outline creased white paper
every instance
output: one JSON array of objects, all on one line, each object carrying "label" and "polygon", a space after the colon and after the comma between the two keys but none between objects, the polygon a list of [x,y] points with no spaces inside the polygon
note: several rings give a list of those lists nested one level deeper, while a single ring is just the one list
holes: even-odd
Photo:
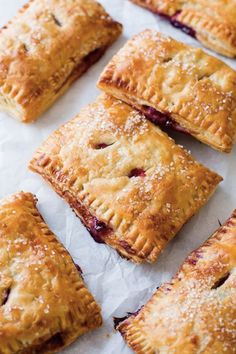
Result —
[{"label": "creased white paper", "polygon": [[[155,28],[165,34],[196,46],[202,46],[197,41],[177,30],[156,16],[132,4],[127,0],[99,0],[112,16],[124,25],[124,34],[112,47],[101,60],[70,88],[68,92],[40,119],[34,125],[26,125],[19,123],[5,114],[0,114],[0,197],[22,190],[34,192],[39,200],[39,208],[47,223],[64,244],[83,270],[85,280],[90,290],[102,307],[104,322],[103,327],[80,338],[75,344],[64,352],[70,354],[127,354],[131,352],[127,347],[119,334],[114,332],[112,316],[123,317],[127,311],[131,312],[136,310],[149,299],[155,288],[174,274],[189,252],[200,245],[219,226],[218,221],[223,222],[236,206],[236,147],[231,154],[219,153],[189,137],[178,134],[173,134],[176,141],[189,149],[196,158],[223,176],[224,181],[208,204],[189,222],[169,245],[161,256],[156,264],[137,266],[119,257],[116,252],[107,246],[96,244],[68,206],[54,193],[40,177],[28,171],[27,165],[34,151],[49,134],[63,123],[76,115],[83,106],[94,100],[99,93],[95,85],[101,71],[112,56],[125,42],[132,35],[146,28]],[[0,26],[13,16],[17,10],[26,1],[20,0],[0,0]],[[236,68],[236,61],[220,57],[230,65]]]}]

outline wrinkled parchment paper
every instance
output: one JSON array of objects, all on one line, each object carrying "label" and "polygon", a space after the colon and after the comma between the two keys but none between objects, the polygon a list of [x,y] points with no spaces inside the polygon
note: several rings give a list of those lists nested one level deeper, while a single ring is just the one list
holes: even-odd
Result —
[{"label": "wrinkled parchment paper", "polygon": [[[63,352],[70,354],[126,354],[131,353],[123,341],[119,333],[114,332],[112,316],[123,317],[128,311],[132,312],[136,310],[149,299],[157,286],[161,283],[170,279],[188,254],[202,243],[219,225],[218,221],[223,222],[236,206],[236,147],[231,154],[219,153],[189,137],[178,134],[172,134],[176,141],[189,149],[196,158],[223,176],[224,180],[211,200],[182,230],[164,251],[155,265],[141,265],[137,266],[119,257],[116,252],[107,246],[96,244],[68,206],[49,187],[41,178],[28,170],[27,165],[34,151],[48,135],[62,124],[76,115],[82,107],[95,99],[99,92],[95,85],[100,73],[112,56],[125,42],[132,35],[146,28],[153,28],[173,37],[196,46],[202,46],[198,42],[147,11],[132,4],[127,0],[99,0],[112,16],[124,25],[124,34],[112,47],[101,60],[70,88],[68,92],[47,112],[35,123],[31,125],[25,125],[18,122],[4,114],[0,112],[0,197],[22,190],[35,193],[39,200],[38,206],[43,216],[50,227],[67,248],[75,260],[83,269],[84,277],[88,287],[102,308],[104,323],[103,327],[82,337],[72,346]],[[0,27],[13,16],[25,0],[0,0]],[[236,68],[236,61],[220,57],[231,66]]]}]

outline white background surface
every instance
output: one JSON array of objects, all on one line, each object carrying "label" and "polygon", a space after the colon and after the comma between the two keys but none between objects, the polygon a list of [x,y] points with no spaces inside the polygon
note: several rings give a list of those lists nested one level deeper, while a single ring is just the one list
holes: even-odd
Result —
[{"label": "white background surface", "polygon": [[[95,99],[99,92],[95,86],[98,77],[103,68],[112,56],[125,42],[132,35],[146,28],[154,28],[179,40],[198,46],[201,44],[179,31],[175,29],[152,14],[132,4],[127,0],[99,0],[112,16],[124,25],[124,31],[123,35],[94,67],[71,87],[69,91],[40,119],[32,125],[25,125],[18,122],[4,114],[0,113],[0,197],[22,190],[34,192],[39,200],[38,207],[49,226],[65,245],[72,255],[74,259],[83,269],[85,281],[102,308],[104,323],[103,327],[80,338],[75,344],[64,352],[68,354],[127,354],[131,352],[126,346],[120,335],[113,330],[112,316],[124,316],[127,311],[132,312],[136,310],[149,299],[155,288],[162,282],[170,279],[189,252],[200,245],[219,226],[218,219],[222,222],[227,218],[236,206],[236,147],[231,154],[219,153],[189,137],[178,134],[173,134],[176,141],[192,151],[193,155],[200,161],[216,171],[224,177],[224,181],[208,204],[189,222],[169,245],[161,256],[156,264],[137,266],[120,258],[115,251],[107,246],[96,244],[69,208],[46,184],[40,177],[28,171],[27,164],[35,150],[48,135],[65,122],[76,115],[82,107]],[[17,9],[26,1],[20,0],[0,0],[0,27],[17,12]],[[220,57],[225,61],[236,68],[236,61]]]}]

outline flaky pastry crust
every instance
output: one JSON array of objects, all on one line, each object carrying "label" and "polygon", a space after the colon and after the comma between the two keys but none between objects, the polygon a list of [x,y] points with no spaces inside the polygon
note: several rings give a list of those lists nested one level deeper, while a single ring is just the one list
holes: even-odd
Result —
[{"label": "flaky pastry crust", "polygon": [[236,57],[236,24],[235,20],[236,16],[236,0],[217,0],[213,1],[197,0],[130,0],[133,2],[158,14],[167,18],[175,27],[180,28],[185,32],[196,38],[205,46],[219,53],[229,57]]},{"label": "flaky pastry crust", "polygon": [[100,326],[102,321],[99,307],[95,302],[92,296],[86,288],[80,275],[72,259],[66,250],[49,229],[43,220],[36,207],[36,198],[30,193],[21,192],[5,199],[0,202],[0,338],[0,354],[47,354],[57,352],[76,340],[79,336],[91,329]]},{"label": "flaky pastry crust", "polygon": [[151,299],[137,314],[130,317],[120,324],[118,328],[131,348],[138,354],[224,354],[231,354],[236,353],[236,237],[236,209],[231,218],[201,247],[192,253],[186,260],[177,274],[170,282],[163,285],[158,289]]},{"label": "flaky pastry crust", "polygon": [[189,134],[214,148],[224,152],[230,152],[236,137],[236,72],[221,61],[207,54],[200,49],[191,47],[185,44],[164,36],[153,30],[146,30],[132,38],[125,45],[113,58],[101,75],[98,83],[98,87],[110,94],[132,105],[142,111],[149,109],[155,110],[163,115],[167,116]]},{"label": "flaky pastry crust", "polygon": [[14,117],[24,122],[31,122],[38,118],[41,113],[51,106],[53,102],[67,90],[74,80],[81,76],[90,66],[100,58],[108,46],[114,42],[121,33],[122,27],[119,23],[113,21],[100,4],[93,0],[30,0],[8,24],[0,30],[0,109],[6,111]]},{"label": "flaky pastry crust", "polygon": [[38,150],[30,163],[30,168],[39,174],[52,185],[56,192],[68,202],[96,240],[108,244],[117,250],[121,255],[138,263],[145,261],[154,262],[167,243],[171,240],[183,225],[208,199],[222,178],[198,163],[183,149],[175,144],[174,141],[137,111],[126,104],[110,96],[103,95],[98,98],[96,102],[83,109],[79,115],[51,135],[48,139]]}]

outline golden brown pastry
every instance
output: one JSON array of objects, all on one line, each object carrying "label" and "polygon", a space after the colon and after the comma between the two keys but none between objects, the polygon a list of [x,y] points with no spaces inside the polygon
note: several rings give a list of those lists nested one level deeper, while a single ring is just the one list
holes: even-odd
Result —
[{"label": "golden brown pastry", "polygon": [[138,354],[236,354],[236,224],[236,209],[231,218],[201,247],[192,253],[185,261],[177,274],[170,282],[163,285],[159,288],[148,303],[138,312],[119,324],[118,328],[130,347]]},{"label": "golden brown pastry", "polygon": [[97,101],[81,111],[77,117],[66,124],[50,136],[46,142],[38,149],[30,164],[31,169],[39,174],[52,185],[55,191],[69,203],[96,241],[105,243],[116,249],[121,255],[138,263],[145,261],[154,262],[167,243],[171,240],[183,225],[210,197],[221,180],[220,176],[201,165],[157,127],[148,121],[144,116],[128,105],[107,95],[102,95]]},{"label": "golden brown pastry", "polygon": [[178,130],[191,135],[214,148],[226,152],[230,152],[236,137],[236,72],[220,60],[208,55],[200,49],[194,48],[163,35],[153,30],[146,30],[130,39],[126,44],[113,58],[104,70],[99,80],[98,87],[110,94],[128,103],[141,111],[151,120],[155,123]]},{"label": "golden brown pastry", "polygon": [[204,0],[130,0],[133,2],[156,13],[165,18],[175,27],[180,29],[191,36],[199,40],[205,46],[217,52],[229,57],[236,57],[236,0],[212,0],[208,1]]},{"label": "golden brown pastry", "polygon": [[57,352],[76,340],[79,336],[91,329],[100,326],[102,321],[100,313],[100,309],[89,292],[84,285],[82,278],[72,259],[66,250],[49,229],[43,220],[36,207],[36,198],[30,193],[21,192],[0,201],[0,326],[0,354],[49,354]]},{"label": "golden brown pastry", "polygon": [[93,0],[30,0],[8,24],[0,30],[0,108],[16,118],[24,122],[30,122],[36,119],[60,96],[65,92],[75,79],[79,77],[94,63],[100,58],[106,49],[121,34],[122,26],[118,23],[113,21],[100,4]]}]

